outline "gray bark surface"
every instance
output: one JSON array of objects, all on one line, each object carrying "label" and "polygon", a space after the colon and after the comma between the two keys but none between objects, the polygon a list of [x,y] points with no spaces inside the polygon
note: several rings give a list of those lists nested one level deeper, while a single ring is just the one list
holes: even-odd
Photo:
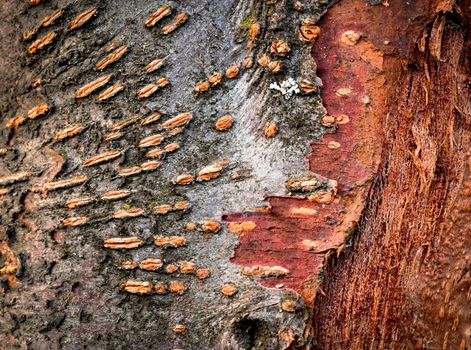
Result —
[{"label": "gray bark surface", "polygon": [[[216,234],[185,230],[185,225],[207,219],[220,221],[223,214],[251,209],[264,205],[266,195],[284,195],[287,176],[307,174],[304,158],[308,144],[326,131],[319,122],[325,112],[318,94],[285,99],[269,88],[269,84],[290,78],[315,80],[315,65],[310,55],[310,44],[301,43],[296,36],[299,20],[308,17],[319,19],[328,5],[305,0],[303,12],[294,11],[292,1],[279,1],[273,6],[267,1],[167,1],[173,8],[173,14],[151,29],[143,23],[154,10],[168,3],[160,1],[45,1],[35,7],[19,0],[0,4],[3,21],[0,31],[0,109],[1,117],[0,146],[6,150],[0,157],[0,178],[26,170],[30,175],[27,180],[6,185],[8,193],[0,196],[0,240],[6,244],[3,255],[11,252],[19,263],[13,282],[4,276],[0,301],[0,348],[47,349],[278,349],[287,346],[278,337],[281,330],[292,330],[299,339],[288,348],[304,348],[311,340],[307,335],[309,311],[301,305],[295,313],[281,311],[280,301],[295,292],[289,290],[264,288],[253,279],[240,274],[239,267],[229,262],[238,239],[224,228]],[[160,132],[161,122],[182,112],[191,112],[194,117],[181,133],[163,143],[180,142],[181,149],[164,157],[160,169],[126,178],[116,176],[119,169],[137,166],[149,160],[137,145],[143,137]],[[210,269],[210,277],[201,281],[192,274],[153,272],[138,269],[127,271],[119,268],[124,260],[140,261],[149,258],[159,258],[166,264],[192,260],[198,267]],[[126,293],[120,286],[128,280],[159,282],[180,281],[188,287],[184,294],[140,295]],[[256,62],[277,37],[287,40],[291,48],[282,73],[274,76]],[[254,68],[241,70],[235,79],[223,79],[222,83],[199,95],[193,92],[195,84],[215,71],[223,72],[232,63],[240,64],[247,55],[254,59]],[[117,82],[124,83],[125,89],[106,102],[98,102],[97,97],[103,88],[82,99],[73,98],[78,88],[105,74],[113,74],[106,88]],[[188,172],[194,176],[204,167],[221,160],[229,162],[222,175],[211,181],[176,187],[171,181],[177,175]],[[123,129],[125,136],[115,141],[103,140],[112,124],[134,115],[144,117],[158,111],[163,115],[160,121],[143,128],[138,123]],[[63,203],[72,198],[98,195],[117,189],[132,191],[128,198],[111,202],[98,201],[76,209],[67,209]],[[146,242],[142,247],[130,250],[111,250],[103,247],[104,239],[135,235]],[[99,73],[94,68],[96,63],[108,54],[105,48],[112,42],[130,46],[126,54]],[[12,129],[3,127],[8,120],[44,103],[51,107],[48,113]],[[70,178],[85,174],[89,179],[82,185],[46,192],[40,189],[46,183]],[[42,19],[61,6],[65,13],[48,28],[40,27],[32,41],[22,41],[23,33],[39,26]],[[139,89],[163,76],[167,76],[171,84],[142,101],[136,97]],[[187,200],[191,203],[191,211],[158,215],[152,212],[153,206]],[[164,249],[153,244],[153,236],[185,236],[185,247]],[[83,161],[111,149],[123,152],[117,159],[84,169]],[[181,11],[189,13],[189,20],[170,35],[162,35],[159,30]],[[73,31],[65,30],[73,18],[94,5],[98,11],[90,21]],[[57,143],[52,139],[59,131],[78,123],[87,125],[83,133]],[[58,32],[53,42],[32,55],[27,53],[28,46],[51,31]],[[261,33],[252,50],[247,49],[247,27],[254,19],[260,23]],[[113,219],[114,210],[144,208],[144,216],[125,220]],[[227,132],[214,131],[213,123],[223,114],[230,114],[236,121]],[[157,57],[166,57],[164,66],[156,72],[144,74],[144,67]],[[89,223],[76,227],[64,227],[61,221],[70,217],[88,217]],[[270,120],[277,123],[280,132],[273,138],[264,138],[263,129]],[[231,298],[221,294],[224,283],[235,283],[238,292]],[[229,178],[233,171],[249,175],[236,181]],[[178,323],[187,327],[182,334],[171,330]],[[41,79],[39,87],[31,87],[35,79]]]}]

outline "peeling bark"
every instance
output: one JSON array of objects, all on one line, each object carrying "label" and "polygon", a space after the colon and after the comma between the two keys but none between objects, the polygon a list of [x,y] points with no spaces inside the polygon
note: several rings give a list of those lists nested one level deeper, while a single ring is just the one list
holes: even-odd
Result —
[{"label": "peeling bark", "polygon": [[274,349],[467,349],[470,345],[469,195],[470,187],[469,5],[464,1],[330,1],[251,0],[142,2],[138,1],[56,1],[5,2],[0,7],[6,23],[0,30],[1,65],[0,204],[1,348]]},{"label": "peeling bark", "polygon": [[[469,199],[470,159],[470,75],[469,2],[432,2],[416,21],[421,24],[409,35],[405,55],[392,54],[385,58],[385,113],[381,118],[384,140],[378,174],[368,195],[367,204],[350,247],[338,257],[330,257],[322,287],[325,294],[318,296],[314,305],[314,321],[319,349],[401,349],[406,348],[429,349],[468,349],[471,345],[469,331],[471,311],[469,307],[471,280],[469,267],[470,243]],[[342,3],[337,9],[342,12]]]}]

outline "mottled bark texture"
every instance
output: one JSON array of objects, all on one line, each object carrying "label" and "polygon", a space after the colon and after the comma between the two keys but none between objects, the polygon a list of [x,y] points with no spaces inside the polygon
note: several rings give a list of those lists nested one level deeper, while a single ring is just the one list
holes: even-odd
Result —
[{"label": "mottled bark texture", "polygon": [[[256,282],[261,273],[267,277],[293,275],[289,266],[259,263],[260,267],[243,273],[231,260],[240,235],[219,227],[223,213],[240,212],[266,205],[265,196],[286,194],[285,183],[289,176],[308,174],[304,157],[309,142],[334,129],[319,123],[325,112],[320,99],[315,63],[310,54],[312,42],[298,39],[300,20],[310,18],[311,27],[327,9],[328,2],[307,2],[296,11],[292,1],[45,1],[34,4],[23,1],[2,2],[1,51],[1,207],[1,303],[0,330],[2,348],[189,349],[272,349],[307,346],[312,340],[308,325],[309,314],[301,297],[286,284],[270,290]],[[235,122],[226,132],[214,129],[217,119],[228,113]],[[281,83],[291,78],[293,83],[280,92],[269,88],[271,83]],[[285,91],[304,80],[303,91],[295,91],[289,99]],[[270,63],[256,62],[265,53]],[[159,57],[165,60],[159,68]]]},{"label": "mottled bark texture", "polygon": [[316,1],[271,0],[177,1],[15,1],[0,4],[4,23],[0,28],[0,116],[0,267],[1,282],[0,348],[49,349],[384,349],[421,348],[466,349],[470,347],[469,196],[470,186],[469,1]]}]

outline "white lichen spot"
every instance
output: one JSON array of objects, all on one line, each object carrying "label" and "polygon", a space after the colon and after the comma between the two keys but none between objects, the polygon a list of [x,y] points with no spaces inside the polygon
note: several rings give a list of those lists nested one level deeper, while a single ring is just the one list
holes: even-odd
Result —
[{"label": "white lichen spot", "polygon": [[300,94],[301,92],[298,86],[298,83],[291,77],[286,80],[282,82],[279,84],[276,82],[270,84],[269,88],[273,90],[279,91],[284,98],[287,99],[291,98],[294,94]]}]

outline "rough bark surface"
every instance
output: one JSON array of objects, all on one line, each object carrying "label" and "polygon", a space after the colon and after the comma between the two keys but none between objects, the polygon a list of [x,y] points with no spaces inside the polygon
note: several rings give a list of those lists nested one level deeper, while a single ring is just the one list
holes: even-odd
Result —
[{"label": "rough bark surface", "polygon": [[[174,12],[151,29],[143,25],[147,17],[168,2],[117,1],[103,2],[81,1],[45,1],[37,5],[16,1],[1,3],[6,24],[2,26],[2,166],[1,245],[2,266],[1,347],[60,348],[213,349],[217,348],[264,349],[307,345],[311,338],[307,329],[309,315],[301,298],[287,286],[267,290],[230,261],[239,238],[224,227],[218,232],[204,232],[203,220],[220,221],[223,213],[240,212],[265,205],[265,196],[286,194],[285,183],[289,176],[304,175],[309,171],[303,158],[309,142],[329,130],[319,122],[325,113],[315,84],[311,95],[296,94],[289,99],[268,87],[287,79],[316,81],[316,66],[310,54],[311,43],[298,40],[299,22],[309,16],[316,22],[326,10],[328,3],[306,2],[302,12],[294,10],[292,2],[228,1],[168,1]],[[145,157],[150,148],[138,147],[142,138],[156,134],[165,135],[165,141],[158,148],[177,141],[181,148],[158,159]],[[180,174],[191,174],[195,179],[202,168],[227,159],[221,175],[210,181],[195,181],[188,186],[171,183]],[[223,78],[221,83],[200,94],[194,93],[195,84],[217,71],[223,74],[232,63],[241,69],[235,78]],[[139,248],[114,250],[104,247],[104,240],[116,237],[133,237],[144,242]],[[193,119],[174,137],[164,124],[172,116],[191,111]],[[124,261],[139,263],[149,258],[160,259],[163,266],[155,272],[139,268],[128,270],[120,268]],[[109,83],[84,98],[76,98],[80,87],[112,73]],[[171,83],[147,98],[138,99],[138,91],[165,75]],[[101,71],[94,69],[98,62],[122,45],[128,45],[127,53]],[[284,64],[282,72],[275,75],[256,61],[264,53]],[[186,244],[176,248],[155,246],[155,236],[184,237]],[[160,32],[181,12],[189,13],[189,20],[167,36]],[[285,39],[291,50],[285,58],[269,53],[274,39]],[[98,95],[114,83],[123,83],[125,89],[103,103],[98,101]],[[78,29],[67,29],[77,16],[95,5],[97,12]],[[156,213],[154,207],[190,201],[190,210],[173,210],[166,215]],[[214,122],[225,113],[234,117],[233,127],[224,132],[215,131]],[[105,140],[119,122],[136,115],[140,119],[120,128],[121,136],[115,140]],[[85,130],[67,139],[55,140],[57,133],[82,123]],[[57,35],[51,43],[30,54],[26,51],[53,30]],[[86,166],[92,157],[118,151],[120,156],[98,165]],[[147,282],[141,286],[144,296],[123,291],[125,281]],[[128,197],[113,201],[102,200],[106,191],[130,190]],[[48,189],[52,182],[73,179],[77,176],[87,177],[66,188]],[[162,68],[146,75],[144,68],[157,57],[166,57]],[[61,7],[65,12],[50,26],[40,25],[41,20]],[[41,104],[49,105],[48,113],[28,119],[27,112]],[[118,219],[119,210],[144,210],[137,218]],[[139,122],[157,111],[163,115],[157,122],[143,126]],[[191,262],[210,272],[204,280],[195,276]],[[168,290],[174,281],[183,293],[153,290],[161,282]],[[86,197],[87,204],[67,209],[67,200]],[[145,161],[161,161],[160,167],[152,172],[142,169]],[[275,123],[279,131],[272,137],[264,136],[267,123]],[[4,128],[18,114],[27,118],[20,126]],[[123,168],[140,172],[134,176],[118,176]],[[69,218],[81,218],[82,226],[67,226]],[[246,56],[254,60],[253,68],[241,67]],[[271,273],[297,275],[284,267]],[[22,40],[23,33],[33,31],[31,39]],[[258,23],[260,33],[253,35],[253,23]],[[190,223],[196,223],[197,230],[187,230]],[[183,333],[173,328],[177,325],[185,326]],[[10,178],[27,171],[25,178]],[[261,260],[262,269],[271,268]]]},{"label": "rough bark surface", "polygon": [[[391,2],[389,13],[395,18],[391,27],[383,22],[375,27],[378,18],[384,19],[384,13],[370,13],[369,27],[365,29],[369,38],[392,35],[399,28],[409,35],[402,40],[404,49],[385,56],[383,73],[385,77],[382,100],[377,100],[384,113],[379,120],[385,133],[380,166],[351,246],[338,257],[331,256],[321,288],[326,294],[319,294],[314,305],[314,320],[317,345],[322,349],[467,349],[471,348],[470,327],[470,304],[471,280],[469,260],[471,243],[469,214],[471,161],[469,148],[471,140],[470,117],[470,5],[469,1],[456,2],[452,1],[420,2],[405,4]],[[338,4],[323,20],[350,12],[346,1]]]},{"label": "rough bark surface", "polygon": [[[330,1],[248,0],[200,1],[52,1],[5,1],[0,8],[6,23],[0,29],[0,114],[0,259],[1,291],[0,342],[2,348],[179,349],[466,349],[470,347],[469,196],[471,192],[469,60],[469,2],[438,1],[390,2],[350,0]],[[302,88],[304,78],[312,83],[312,92],[279,93],[271,87],[291,79]],[[84,98],[75,98],[82,86],[111,73],[110,81]],[[118,237],[130,237],[141,246],[131,249],[110,249],[105,240]],[[313,41],[299,40],[300,28],[310,18],[321,30]],[[150,15],[163,5],[171,5],[172,13],[150,28],[143,25]],[[123,44],[128,46],[126,53],[98,72],[95,65]],[[221,82],[198,94],[193,89],[215,71],[223,73]],[[163,76],[171,83],[143,99],[137,93]],[[181,128],[166,127],[166,120],[190,111],[193,118]],[[68,29],[76,16],[95,6],[97,11],[81,27]],[[234,125],[224,132],[215,130],[215,120],[226,114],[232,115]],[[104,102],[97,100],[100,93],[119,82],[124,89]],[[146,152],[178,142],[180,148],[151,159]],[[184,11],[189,19],[168,35],[161,32]],[[57,141],[58,132],[80,124],[85,127],[76,134]],[[284,55],[273,51],[271,44],[282,38],[291,49]],[[162,68],[148,74],[143,69],[157,57],[165,58]],[[151,147],[142,147],[141,140],[157,133],[165,139]],[[108,191],[130,191],[126,197],[107,202],[103,196]],[[33,45],[53,30],[56,34],[51,43],[37,49]],[[109,161],[88,167],[91,158],[109,151]],[[190,174],[194,180],[188,185],[174,184],[177,175]],[[166,239],[178,237],[183,244],[161,246],[155,238]],[[50,25],[42,20],[61,7],[65,11]],[[141,295],[125,289],[128,282],[140,282]],[[162,114],[157,121],[142,126],[141,122],[156,111]],[[240,68],[233,78],[223,76],[232,63]],[[48,104],[48,112],[35,117],[33,107]],[[75,179],[75,183],[54,190],[57,181]],[[79,207],[67,208],[67,201],[86,198]],[[215,165],[206,179],[198,173],[208,165]],[[152,258],[157,270],[149,271],[143,261]],[[253,59],[253,67],[243,67],[246,57]],[[149,169],[148,161],[159,161],[157,169]],[[71,226],[69,218],[80,219],[81,225]],[[182,202],[190,202],[189,209],[177,209]],[[134,176],[120,176],[121,171],[135,172]],[[137,115],[125,125],[116,124]],[[273,75],[278,63],[284,68]],[[263,64],[263,54],[272,65]]]}]

